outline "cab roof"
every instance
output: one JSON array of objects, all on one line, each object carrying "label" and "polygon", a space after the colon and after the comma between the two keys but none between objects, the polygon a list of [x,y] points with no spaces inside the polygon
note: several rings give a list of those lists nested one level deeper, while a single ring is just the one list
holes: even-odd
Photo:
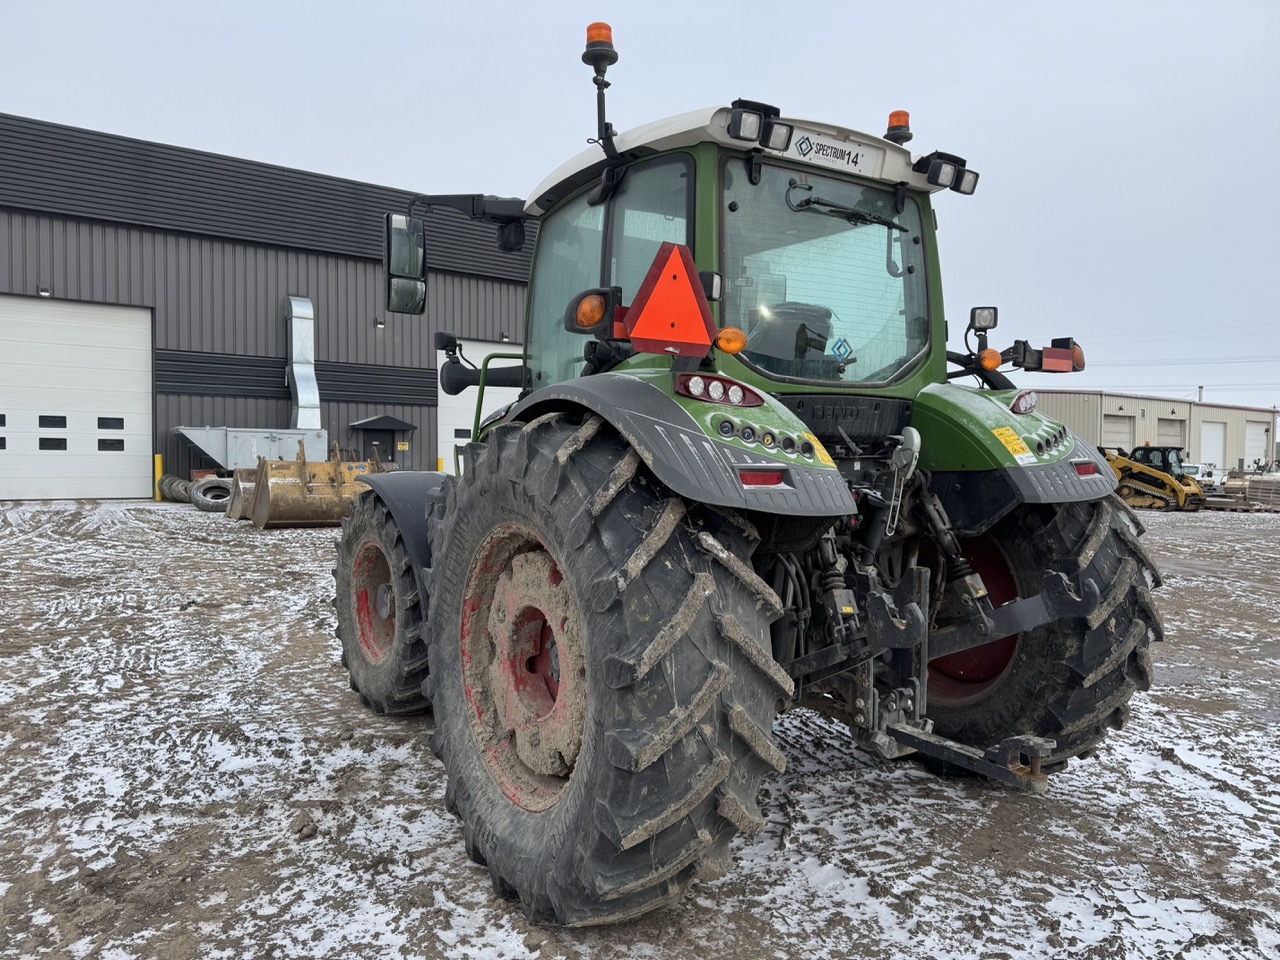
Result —
[{"label": "cab roof", "polygon": [[[907,149],[885,139],[827,123],[782,117],[778,122],[792,125],[794,132],[786,149],[780,151],[731,137],[728,131],[733,108],[725,106],[700,109],[643,125],[613,137],[621,162],[710,141],[745,152],[760,148],[765,155],[807,164],[833,172],[850,173],[891,184],[906,183],[913,188],[932,193],[945,188],[927,183],[925,173],[913,170],[914,157]],[[598,145],[590,147],[557,168],[534,189],[524,209],[529,216],[540,217],[564,198],[597,179],[610,163]]]}]

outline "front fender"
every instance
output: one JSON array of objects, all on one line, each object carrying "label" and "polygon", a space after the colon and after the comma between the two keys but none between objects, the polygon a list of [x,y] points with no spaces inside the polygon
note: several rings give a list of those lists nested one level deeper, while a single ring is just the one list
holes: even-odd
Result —
[{"label": "front fender", "polygon": [[[767,396],[764,407],[744,408],[674,398],[670,393],[671,373],[663,371],[637,371],[633,373],[608,372],[549,386],[534,392],[507,411],[504,421],[526,421],[556,410],[586,409],[602,417],[625,439],[659,481],[683,498],[728,508],[794,516],[844,516],[856,512],[848,486],[819,442],[793,413]],[[809,440],[814,446],[814,457],[764,448],[741,440],[738,432],[729,442],[709,432],[723,419],[753,427],[758,438],[766,430]],[[775,469],[782,473],[783,483],[767,486],[743,484],[742,471]]]},{"label": "front fender", "polygon": [[396,471],[382,474],[362,474],[356,478],[368,485],[383,502],[398,528],[411,561],[421,581],[422,571],[430,566],[431,558],[427,521],[428,504],[443,486],[446,475],[440,472]]}]

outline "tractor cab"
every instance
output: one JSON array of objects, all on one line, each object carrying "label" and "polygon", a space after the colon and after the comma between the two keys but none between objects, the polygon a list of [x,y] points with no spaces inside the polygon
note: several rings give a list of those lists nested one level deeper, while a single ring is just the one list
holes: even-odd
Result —
[{"label": "tractor cab", "polygon": [[[899,143],[831,125],[783,118],[775,107],[740,99],[729,106],[696,111],[609,137],[615,158],[591,148],[560,168],[535,189],[525,211],[541,220],[532,276],[528,320],[528,365],[533,389],[595,371],[581,339],[564,336],[566,329],[608,342],[613,364],[643,354],[627,335],[626,320],[664,242],[689,247],[696,265],[694,280],[709,303],[716,329],[741,331],[742,348],[719,357],[724,373],[748,381],[768,381],[770,391],[899,387],[929,367],[930,347],[945,337],[933,261],[934,239],[928,194],[952,185],[971,193],[978,178],[959,158],[914,160]],[[587,329],[565,323],[566,309],[581,292],[598,289],[611,294],[607,322]],[[941,366],[928,377],[941,379]]]}]

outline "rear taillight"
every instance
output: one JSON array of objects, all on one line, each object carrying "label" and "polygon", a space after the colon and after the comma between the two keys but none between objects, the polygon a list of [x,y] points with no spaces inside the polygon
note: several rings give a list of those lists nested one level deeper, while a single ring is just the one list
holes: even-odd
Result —
[{"label": "rear taillight", "polygon": [[1024,415],[1029,414],[1035,410],[1038,400],[1038,395],[1033,391],[1023,391],[1017,395],[1010,407],[1011,411],[1016,414]]},{"label": "rear taillight", "polygon": [[763,398],[753,390],[735,381],[725,378],[701,374],[680,374],[676,376],[675,390],[677,394],[701,401],[740,407],[752,407],[764,405]]},{"label": "rear taillight", "polygon": [[766,471],[752,470],[742,470],[739,474],[742,485],[750,487],[779,486],[785,484],[785,471],[777,470]]}]

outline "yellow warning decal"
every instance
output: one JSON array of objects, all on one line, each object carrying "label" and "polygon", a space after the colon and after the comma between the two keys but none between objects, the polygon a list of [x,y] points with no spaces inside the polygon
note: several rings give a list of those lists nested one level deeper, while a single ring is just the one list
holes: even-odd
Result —
[{"label": "yellow warning decal", "polygon": [[831,467],[835,466],[833,459],[818,439],[812,434],[804,434],[803,436],[812,443],[817,459],[826,466]]},{"label": "yellow warning decal", "polygon": [[1034,457],[1026,444],[1013,428],[1007,426],[993,429],[993,433],[1013,456],[1021,463],[1027,462],[1022,458],[1027,457],[1034,461]]}]

